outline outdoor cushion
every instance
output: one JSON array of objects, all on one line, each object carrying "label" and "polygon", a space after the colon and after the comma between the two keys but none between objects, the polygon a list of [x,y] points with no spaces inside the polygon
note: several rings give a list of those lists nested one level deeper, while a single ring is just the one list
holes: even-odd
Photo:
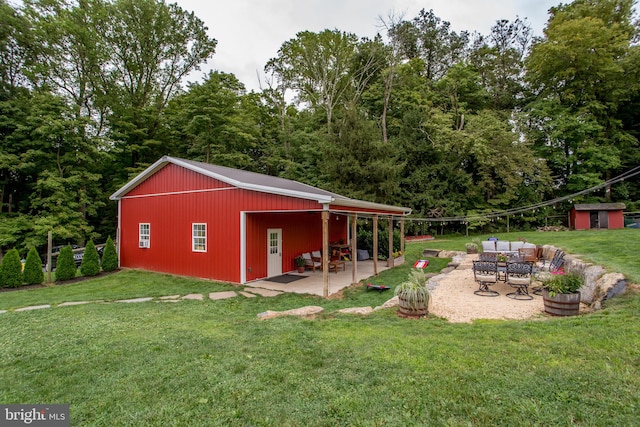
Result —
[{"label": "outdoor cushion", "polygon": [[496,250],[496,248],[495,241],[482,241],[482,246],[483,252],[491,252]]},{"label": "outdoor cushion", "polygon": [[510,243],[511,249],[511,251],[518,251],[519,249],[524,247],[525,242],[519,241],[514,241]]},{"label": "outdoor cushion", "polygon": [[506,252],[510,251],[510,245],[508,241],[500,241],[496,242],[496,250],[499,252]]}]

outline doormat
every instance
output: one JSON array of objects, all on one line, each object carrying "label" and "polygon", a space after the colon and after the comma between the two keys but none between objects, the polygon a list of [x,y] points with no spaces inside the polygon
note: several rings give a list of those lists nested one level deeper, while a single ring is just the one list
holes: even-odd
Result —
[{"label": "doormat", "polygon": [[264,279],[267,281],[284,284],[290,283],[303,278],[307,277],[308,276],[294,275],[286,274],[279,276],[271,277],[267,279]]}]

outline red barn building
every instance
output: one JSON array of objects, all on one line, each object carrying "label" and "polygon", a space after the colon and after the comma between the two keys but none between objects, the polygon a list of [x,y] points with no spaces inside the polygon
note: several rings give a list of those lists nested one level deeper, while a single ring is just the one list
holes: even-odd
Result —
[{"label": "red barn building", "polygon": [[326,254],[328,242],[349,242],[349,219],[358,215],[379,216],[393,220],[409,214],[411,209],[356,200],[294,181],[215,165],[165,156],[137,176],[112,195],[110,199],[118,201],[118,246],[121,266],[236,283],[241,283],[280,275],[295,269],[294,258],[302,253],[324,248]]},{"label": "red barn building", "polygon": [[575,204],[570,213],[570,228],[575,230],[596,229],[611,229],[624,228],[624,219],[623,212],[626,207],[624,203],[594,203],[590,204]]}]

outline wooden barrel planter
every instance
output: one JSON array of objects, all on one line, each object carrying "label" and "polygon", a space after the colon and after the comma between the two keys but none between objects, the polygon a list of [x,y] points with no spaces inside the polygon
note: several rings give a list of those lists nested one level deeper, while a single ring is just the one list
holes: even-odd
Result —
[{"label": "wooden barrel planter", "polygon": [[543,294],[544,309],[546,313],[556,316],[570,316],[579,314],[580,302],[580,293],[578,292],[567,294],[557,294],[551,298],[546,290]]},{"label": "wooden barrel planter", "polygon": [[399,303],[398,316],[406,318],[418,318],[423,317],[428,315],[428,300],[419,302],[413,305],[399,296],[398,301]]}]

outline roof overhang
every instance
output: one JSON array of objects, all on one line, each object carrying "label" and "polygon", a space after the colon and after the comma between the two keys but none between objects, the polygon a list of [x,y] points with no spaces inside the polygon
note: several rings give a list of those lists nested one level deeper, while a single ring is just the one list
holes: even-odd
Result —
[{"label": "roof overhang", "polygon": [[212,172],[176,158],[164,156],[135,177],[121,188],[110,196],[110,200],[118,200],[126,197],[126,194],[131,191],[143,182],[168,164],[173,164],[231,185],[238,188],[255,191],[311,200],[314,200],[321,204],[329,203],[333,201],[333,197],[267,186],[241,182],[220,174]]},{"label": "roof overhang", "polygon": [[622,210],[626,209],[626,205],[623,203],[590,203],[588,204],[575,204],[573,208],[577,211],[599,211]]},{"label": "roof overhang", "polygon": [[173,164],[228,184],[236,188],[315,201],[326,209],[334,210],[341,207],[346,211],[361,212],[368,214],[399,215],[408,215],[412,212],[410,208],[394,206],[348,198],[334,194],[320,194],[245,182],[220,174],[179,158],[164,156],[139,174],[110,196],[110,200],[119,200],[127,197],[126,195],[154,174],[169,164]]}]

